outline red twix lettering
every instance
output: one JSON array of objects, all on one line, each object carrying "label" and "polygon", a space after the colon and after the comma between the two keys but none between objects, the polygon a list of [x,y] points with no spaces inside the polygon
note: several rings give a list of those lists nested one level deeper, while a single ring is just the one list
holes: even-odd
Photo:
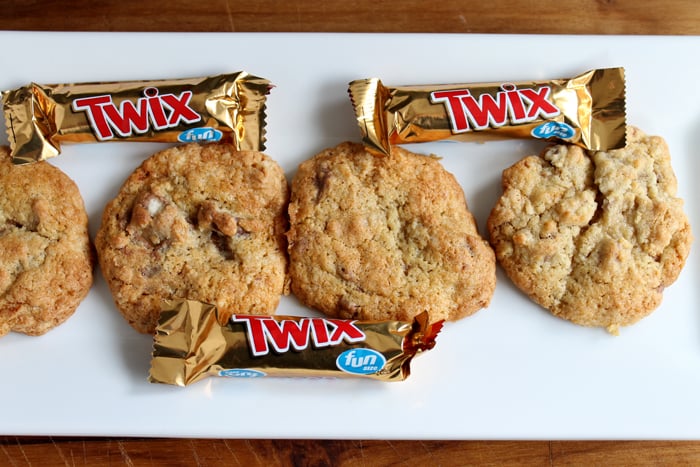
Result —
[{"label": "red twix lettering", "polygon": [[192,91],[183,91],[180,95],[170,94],[159,95],[158,89],[154,87],[148,87],[143,91],[144,97],[138,98],[135,103],[129,100],[123,100],[118,107],[114,104],[111,95],[101,95],[75,99],[72,103],[72,109],[76,112],[85,111],[97,139],[102,141],[114,138],[114,133],[121,137],[130,137],[133,133],[144,134],[151,129],[162,130],[175,127],[182,123],[191,124],[199,121],[203,118],[188,105],[192,96]]},{"label": "red twix lettering", "polygon": [[348,343],[362,342],[365,338],[364,332],[355,325],[355,321],[319,318],[301,318],[297,320],[277,320],[269,316],[233,315],[231,321],[245,324],[249,345],[253,356],[260,356],[268,354],[271,346],[274,351],[281,353],[291,350],[304,350],[311,344],[318,348],[338,345],[344,341]]},{"label": "red twix lettering", "polygon": [[507,83],[500,86],[501,91],[497,92],[495,96],[484,92],[476,98],[471,94],[469,89],[462,89],[439,91],[435,91],[430,94],[431,103],[443,103],[450,119],[453,133],[461,133],[476,130],[482,130],[492,127],[500,127],[505,125],[509,122],[515,124],[530,122],[540,119],[550,119],[562,113],[549,99],[551,90],[549,86],[544,86],[534,89],[519,89],[513,84]]}]

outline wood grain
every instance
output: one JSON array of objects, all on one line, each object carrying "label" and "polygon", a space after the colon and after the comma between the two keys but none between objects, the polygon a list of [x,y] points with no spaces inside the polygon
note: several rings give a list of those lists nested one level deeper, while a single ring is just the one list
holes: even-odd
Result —
[{"label": "wood grain", "polygon": [[404,32],[487,33],[616,34],[700,34],[700,6],[696,0],[637,1],[631,0],[579,0],[575,2],[563,2],[556,0],[523,1],[492,0],[487,2],[447,0],[428,2],[417,0],[371,0],[291,1],[269,0],[246,1],[234,0],[216,0],[201,2],[189,0],[153,1],[105,1],[80,0],[76,1],[1,1],[0,29],[38,30],[113,31],[308,32]]},{"label": "wood grain", "polygon": [[437,465],[445,466],[468,465],[564,466],[569,465],[616,465],[635,466],[658,465],[700,465],[700,443],[688,441],[678,442],[666,441],[642,442],[586,441],[451,441],[275,440],[175,439],[112,439],[28,438],[0,437],[0,465],[23,466],[65,465],[76,466],[150,465],[155,466],[314,466]]},{"label": "wood grain", "polygon": [[[626,0],[580,0],[576,2],[492,0],[488,2],[444,0],[438,2],[370,0],[320,1],[315,2],[272,0],[249,1],[229,0],[195,1],[191,0],[121,1],[4,1],[0,2],[0,30],[90,31],[253,32],[374,32],[612,34],[658,35],[700,35],[700,4],[695,0],[642,1]],[[0,436],[0,466],[35,466],[56,465],[79,466],[147,465],[190,466],[270,466],[283,465],[316,466],[435,465],[500,465],[539,466],[590,465],[700,465],[700,441],[465,441],[166,439],[25,437]]]}]

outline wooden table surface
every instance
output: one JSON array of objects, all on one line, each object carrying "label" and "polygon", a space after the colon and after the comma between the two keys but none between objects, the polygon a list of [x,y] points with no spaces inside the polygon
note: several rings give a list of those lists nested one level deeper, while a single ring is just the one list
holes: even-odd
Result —
[{"label": "wooden table surface", "polygon": [[[700,35],[700,3],[695,0],[647,1],[643,0],[515,1],[492,0],[488,2],[447,0],[437,2],[370,0],[340,0],[310,2],[278,0],[197,2],[192,0],[123,1],[37,1],[13,2],[2,0],[0,4],[0,30],[284,32],[401,32],[510,33],[669,35]],[[664,440],[648,441],[549,441],[448,441],[165,439],[27,437],[6,436],[0,432],[0,465],[20,466],[31,465],[209,465],[483,465],[487,464],[526,465],[653,465],[700,464],[700,442]]]}]

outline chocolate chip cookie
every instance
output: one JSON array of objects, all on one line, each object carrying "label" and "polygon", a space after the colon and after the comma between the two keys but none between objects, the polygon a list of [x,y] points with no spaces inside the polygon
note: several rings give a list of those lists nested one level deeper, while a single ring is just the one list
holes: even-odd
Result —
[{"label": "chocolate chip cookie", "polygon": [[672,167],[668,148],[663,138],[646,135],[637,128],[629,127],[626,148],[612,151],[587,152],[576,146],[558,145],[547,148],[540,156],[528,156],[503,172],[503,193],[488,218],[488,228],[497,259],[513,282],[536,302],[556,315],[581,325],[603,327],[615,334],[620,326],[630,325],[651,313],[661,303],[663,290],[676,280],[688,256],[692,239],[691,229],[680,199],[676,196],[677,182]]},{"label": "chocolate chip cookie", "polygon": [[415,154],[398,147],[393,148],[390,157],[373,156],[361,144],[343,143],[336,147],[325,150],[300,165],[291,185],[289,246],[291,290],[305,304],[331,316],[367,320],[392,319],[406,320],[427,309],[433,320],[445,319],[454,320],[471,314],[489,304],[495,287],[495,256],[488,243],[479,235],[475,221],[468,209],[462,188],[451,174],[446,171],[437,158]]},{"label": "chocolate chip cookie", "polygon": [[288,290],[286,244],[288,185],[283,171],[273,159],[259,152],[235,150],[233,146],[225,144],[188,144],[161,151],[148,159],[127,178],[116,198],[107,204],[95,241],[100,265],[117,307],[132,326],[141,333],[154,333],[163,300],[182,298],[203,301],[217,306],[225,316],[235,313],[273,314],[281,297]]},{"label": "chocolate chip cookie", "polygon": [[88,234],[88,219],[81,195],[75,183],[59,169],[45,162],[23,165],[12,165],[9,148],[0,146],[0,275],[0,337],[12,331],[33,335],[41,335],[68,319],[88,293],[93,281],[92,267],[94,257]]}]

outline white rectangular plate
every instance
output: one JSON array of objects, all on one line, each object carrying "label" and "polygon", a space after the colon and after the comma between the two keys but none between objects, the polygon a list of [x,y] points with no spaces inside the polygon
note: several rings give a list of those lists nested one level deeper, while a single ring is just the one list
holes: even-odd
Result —
[{"label": "white rectangular plate", "polygon": [[[468,318],[446,325],[435,349],[415,359],[409,380],[392,384],[361,380],[271,379],[251,380],[212,378],[186,388],[147,383],[152,339],[134,332],[119,315],[98,269],[94,288],[69,321],[40,338],[13,334],[0,339],[0,434],[268,438],[468,439],[700,438],[700,340],[698,254],[695,248],[677,282],[665,291],[664,302],[655,313],[615,337],[602,330],[579,327],[551,316],[516,290],[501,271],[491,306]],[[700,218],[697,177],[700,173],[700,86],[699,37],[632,37],[429,35],[152,34],[37,33],[2,32],[3,52],[0,89],[12,89],[30,82],[49,83],[190,77],[242,70],[268,78],[276,85],[268,98],[268,154],[279,161],[291,179],[298,164],[324,148],[360,137],[346,92],[349,80],[376,76],[393,85],[570,77],[593,68],[620,66],[626,67],[629,122],[667,139],[691,224],[697,228]],[[488,213],[500,194],[500,172],[526,154],[538,152],[543,144],[529,141],[481,143],[437,143],[411,146],[415,152],[440,154],[447,169],[457,176],[483,233]],[[94,237],[104,205],[115,195],[126,176],[162,144],[113,143],[64,146],[63,154],[51,161],[75,180],[84,196]],[[307,313],[289,296],[279,305],[278,314]]]}]

